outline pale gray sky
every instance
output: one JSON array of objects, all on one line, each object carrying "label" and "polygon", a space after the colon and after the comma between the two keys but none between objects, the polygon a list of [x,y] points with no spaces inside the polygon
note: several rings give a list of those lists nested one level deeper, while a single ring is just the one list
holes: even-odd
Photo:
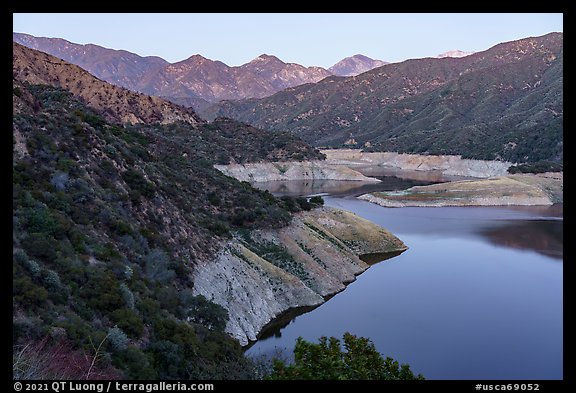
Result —
[{"label": "pale gray sky", "polygon": [[83,13],[45,14],[13,13],[13,31],[39,36],[63,38],[76,43],[92,43],[114,49],[124,49],[142,56],[157,55],[171,62],[183,60],[194,54],[200,54],[213,60],[219,60],[231,66],[243,64],[264,53],[275,55],[286,62],[329,67],[342,58],[360,53],[370,57],[392,62],[431,56],[454,49],[473,52],[485,50],[498,43],[563,30],[563,14],[520,13],[516,14],[459,14],[341,13],[215,14],[194,13],[190,14],[149,13],[97,14]]}]

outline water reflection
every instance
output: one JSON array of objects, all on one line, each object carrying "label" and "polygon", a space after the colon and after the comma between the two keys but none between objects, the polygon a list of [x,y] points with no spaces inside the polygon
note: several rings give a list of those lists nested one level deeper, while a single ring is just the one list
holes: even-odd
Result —
[{"label": "water reflection", "polygon": [[479,232],[483,236],[494,244],[510,248],[527,250],[531,250],[539,253],[562,261],[563,257],[563,227],[561,222],[555,221],[533,220],[517,220],[507,222],[503,225],[495,228],[489,228]]},{"label": "water reflection", "polygon": [[[357,168],[364,174],[382,179],[381,183],[346,181],[304,181],[260,183],[254,185],[278,195],[298,196],[324,193],[326,205],[351,211],[384,227],[402,239],[409,247],[407,251],[384,263],[377,263],[331,300],[316,308],[290,310],[268,325],[257,341],[246,348],[248,356],[291,354],[297,336],[314,342],[322,335],[340,337],[345,330],[369,338],[387,355],[411,364],[412,369],[432,379],[561,379],[563,350],[562,271],[563,249],[563,204],[548,206],[425,207],[385,208],[354,198],[366,192],[400,190],[415,186],[460,179],[431,172],[403,171],[378,167]],[[380,255],[362,257],[370,264],[385,259]]]}]

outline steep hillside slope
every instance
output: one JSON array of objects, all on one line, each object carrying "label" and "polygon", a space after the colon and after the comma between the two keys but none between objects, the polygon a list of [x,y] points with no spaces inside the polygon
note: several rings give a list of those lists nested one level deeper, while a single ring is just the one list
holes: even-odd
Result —
[{"label": "steep hillside slope", "polygon": [[34,84],[45,84],[65,89],[82,98],[87,105],[102,112],[107,120],[116,122],[136,124],[137,123],[171,123],[177,121],[184,121],[194,125],[203,121],[190,109],[184,108],[157,97],[151,97],[136,93],[110,84],[100,80],[78,66],[73,65],[63,60],[39,51],[33,50],[13,42],[13,79]]}]

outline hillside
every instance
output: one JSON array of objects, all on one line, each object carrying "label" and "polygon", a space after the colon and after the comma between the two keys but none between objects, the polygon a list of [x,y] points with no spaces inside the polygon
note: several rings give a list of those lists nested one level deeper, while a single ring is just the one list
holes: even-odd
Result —
[{"label": "hillside", "polygon": [[385,65],[354,77],[329,77],[315,84],[286,89],[267,98],[220,102],[200,114],[204,117],[227,116],[267,129],[289,131],[315,146],[332,147],[362,147],[370,151],[388,151],[429,154],[453,154],[476,159],[501,159],[513,162],[528,162],[542,160],[563,160],[563,33],[551,33],[544,36],[503,43],[485,51],[458,58],[426,58]]},{"label": "hillside", "polygon": [[30,49],[19,44],[13,42],[13,79],[34,84],[44,84],[62,88],[67,90],[79,97],[89,106],[101,112],[106,119],[113,122],[128,123],[132,124],[157,122],[162,123],[169,123],[177,121],[183,121],[193,124],[204,122],[191,109],[185,108],[156,97],[151,97],[136,93],[126,89],[112,85],[98,79],[80,67],[55,57],[39,51]]},{"label": "hillside", "polygon": [[288,226],[294,212],[312,207],[300,201],[282,200],[222,174],[212,164],[323,157],[316,151],[287,133],[275,135],[225,118],[209,124],[198,120],[194,112],[157,98],[146,97],[102,82],[78,67],[48,55],[14,44],[13,101],[13,316],[14,375],[25,379],[96,379],[100,378],[159,379],[232,379],[253,377],[252,369],[238,342],[225,333],[229,315],[227,309],[194,292],[194,270],[212,260],[237,231],[268,230]]}]

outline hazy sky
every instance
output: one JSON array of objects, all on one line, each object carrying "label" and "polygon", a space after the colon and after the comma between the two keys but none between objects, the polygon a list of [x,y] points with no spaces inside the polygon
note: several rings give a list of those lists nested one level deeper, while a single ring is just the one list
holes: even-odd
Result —
[{"label": "hazy sky", "polygon": [[436,55],[449,50],[483,51],[498,43],[553,32],[563,31],[563,15],[532,13],[510,14],[459,14],[341,13],[227,14],[195,13],[191,14],[146,13],[102,14],[43,14],[13,13],[13,31],[46,37],[57,37],[81,44],[92,43],[114,49],[124,49],[142,56],[157,55],[171,62],[181,61],[196,53],[213,60],[219,60],[231,66],[243,64],[264,53],[275,55],[284,61],[298,63],[306,66],[315,65],[327,68],[345,57],[360,53],[370,57],[393,62]]}]

